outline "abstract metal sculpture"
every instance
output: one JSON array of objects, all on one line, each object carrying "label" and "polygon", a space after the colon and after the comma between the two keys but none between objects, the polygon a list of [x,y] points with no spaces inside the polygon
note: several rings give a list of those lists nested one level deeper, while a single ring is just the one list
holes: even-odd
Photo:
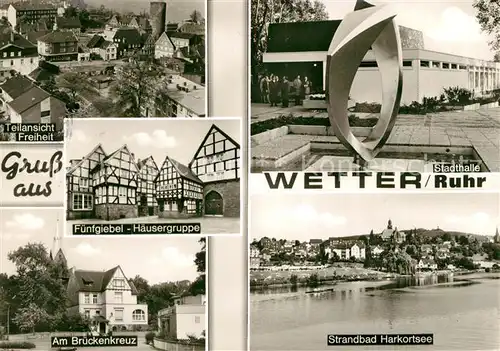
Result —
[{"label": "abstract metal sculpture", "polygon": [[[362,0],[358,0],[354,12],[348,14],[343,20],[334,35],[328,53],[326,79],[328,86],[328,110],[329,118],[335,134],[343,145],[367,162],[374,159],[388,139],[395,122],[398,113],[402,92],[403,81],[402,70],[402,50],[399,29],[394,19],[396,15],[387,6],[374,6]],[[358,68],[364,57],[371,47],[381,74],[382,100],[380,118],[367,137],[362,141],[355,137],[350,127],[348,117],[348,107],[349,93]]]}]

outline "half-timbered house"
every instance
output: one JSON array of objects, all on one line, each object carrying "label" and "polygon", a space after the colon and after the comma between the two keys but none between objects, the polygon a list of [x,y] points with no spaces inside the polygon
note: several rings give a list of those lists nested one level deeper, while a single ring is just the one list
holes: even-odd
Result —
[{"label": "half-timbered house", "polygon": [[138,212],[139,216],[152,216],[158,214],[158,204],[156,198],[155,180],[159,172],[159,168],[151,155],[147,158],[142,160],[138,160],[137,164],[139,169],[138,182],[137,194]]},{"label": "half-timbered house", "polygon": [[95,197],[92,179],[92,170],[107,157],[101,145],[99,143],[91,152],[81,159],[76,159],[70,160],[69,169],[66,174],[67,186],[67,219],[74,219],[95,218]]},{"label": "half-timbered house", "polygon": [[189,165],[189,167],[193,174],[202,181],[204,185],[203,190],[204,204],[203,215],[209,215],[231,217],[240,217],[240,145],[228,135],[215,125],[212,125],[199,147]]},{"label": "half-timbered house", "polygon": [[203,182],[193,174],[190,168],[167,156],[163,163],[155,181],[156,193],[159,209],[158,213],[159,217],[170,218],[183,218],[194,217],[203,215]]},{"label": "half-timbered house", "polygon": [[134,155],[130,152],[127,146],[124,145],[106,157],[91,170],[95,197],[95,216],[100,219],[111,220],[125,218],[138,217],[137,195],[138,179],[139,169],[134,159]]}]

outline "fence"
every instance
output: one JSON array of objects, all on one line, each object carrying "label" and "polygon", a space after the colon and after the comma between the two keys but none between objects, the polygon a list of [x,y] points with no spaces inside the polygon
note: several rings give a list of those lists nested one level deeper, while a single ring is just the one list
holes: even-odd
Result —
[{"label": "fence", "polygon": [[153,342],[153,345],[155,349],[166,351],[205,351],[205,344],[190,344],[182,342],[167,341],[155,338]]}]

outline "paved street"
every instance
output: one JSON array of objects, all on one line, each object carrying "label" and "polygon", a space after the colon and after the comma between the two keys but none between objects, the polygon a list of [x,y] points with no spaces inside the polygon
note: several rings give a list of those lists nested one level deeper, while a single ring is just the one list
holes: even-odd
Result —
[{"label": "paved street", "polygon": [[[449,147],[456,146],[472,147],[491,172],[500,172],[500,108],[493,109],[482,109],[474,111],[455,111],[435,113],[424,115],[399,115],[387,144],[401,144],[418,147],[427,146]],[[260,159],[277,160],[305,146],[313,140],[330,143],[338,143],[338,139],[333,136],[301,135],[289,134],[252,147],[252,158],[254,163]],[[327,117],[327,112],[305,110],[299,106],[286,109],[271,107],[261,104],[252,105],[252,123],[282,115],[321,117]],[[375,114],[362,116],[367,118],[379,116]]]},{"label": "paved street", "polygon": [[72,225],[77,224],[124,224],[145,223],[149,224],[156,223],[168,224],[185,223],[200,223],[201,225],[202,234],[240,234],[240,218],[216,217],[205,217],[185,219],[180,219],[160,218],[157,216],[150,216],[146,217],[129,218],[111,221],[95,219],[77,220],[67,221],[67,235],[72,235]]}]

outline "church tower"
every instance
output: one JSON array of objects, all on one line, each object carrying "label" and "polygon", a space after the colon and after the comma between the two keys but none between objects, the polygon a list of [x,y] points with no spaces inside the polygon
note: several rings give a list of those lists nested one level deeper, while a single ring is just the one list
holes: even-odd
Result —
[{"label": "church tower", "polygon": [[60,224],[60,220],[61,219],[57,218],[56,227],[56,233],[53,239],[53,243],[52,248],[50,252],[50,256],[52,260],[60,269],[58,269],[59,275],[65,285],[69,278],[67,260],[62,249],[62,238],[60,234],[59,228]]},{"label": "church tower", "polygon": [[500,243],[500,235],[498,227],[497,226],[496,231],[494,238],[494,243]]},{"label": "church tower", "polygon": [[391,219],[389,219],[388,222],[387,229],[392,230],[393,228]]}]

